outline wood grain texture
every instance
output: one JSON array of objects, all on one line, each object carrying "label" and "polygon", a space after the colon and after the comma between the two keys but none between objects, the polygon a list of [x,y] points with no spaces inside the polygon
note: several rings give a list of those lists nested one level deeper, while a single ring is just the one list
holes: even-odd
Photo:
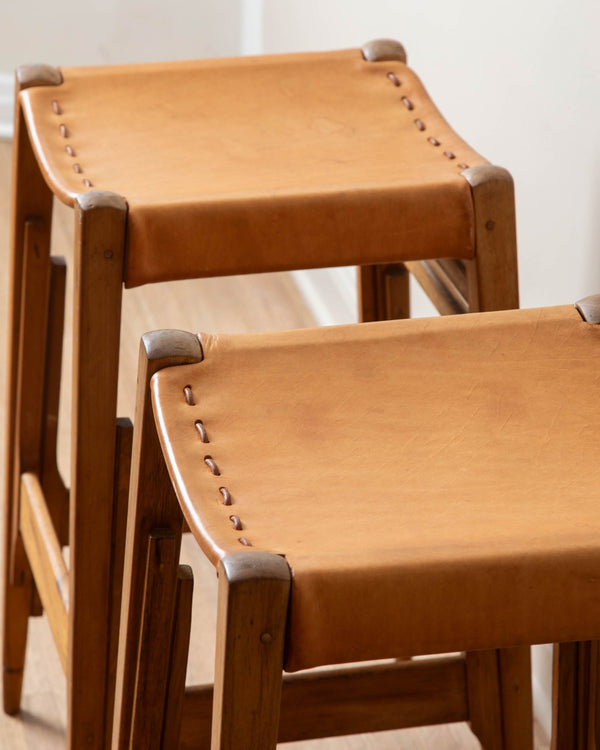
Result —
[{"label": "wood grain texture", "polygon": [[132,451],[133,425],[129,418],[118,418],[116,428],[116,463],[114,479],[112,544],[111,559],[111,592],[109,624],[111,634],[109,646],[109,675],[106,707],[107,717],[107,726],[112,727],[118,651],[125,545]]},{"label": "wood grain texture", "polygon": [[[179,744],[185,697],[185,683],[190,641],[191,623],[193,603],[193,573],[191,567],[187,565],[180,565],[178,569],[173,636],[166,693],[167,698],[166,702],[162,741],[164,748],[176,748]],[[205,736],[210,737],[210,724]]]},{"label": "wood grain texture", "polygon": [[70,561],[69,653],[67,678],[69,747],[104,747],[107,742],[106,709],[108,685],[111,628],[109,618],[116,432],[115,428],[118,374],[118,342],[120,329],[123,267],[127,206],[119,196],[91,191],[75,203],[75,226],[73,334],[71,450]]},{"label": "wood grain texture", "polygon": [[531,673],[531,650],[528,646],[515,648],[499,649],[498,654],[502,708],[502,716],[505,750],[520,750],[533,747],[533,715]]},{"label": "wood grain texture", "polygon": [[69,604],[69,591],[68,572],[61,552],[61,548],[49,514],[37,475],[32,473],[23,473],[21,481],[20,527],[25,547],[37,584],[43,606],[48,618],[63,668],[67,671],[68,635],[67,616]]},{"label": "wood grain texture", "polygon": [[[464,660],[460,655],[401,662],[378,663],[366,666],[315,670],[304,673],[286,674],[283,679],[279,739],[282,743],[324,737],[333,737],[361,732],[381,732],[391,729],[462,721],[466,721],[468,714]],[[180,747],[184,750],[206,746],[210,730],[212,698],[212,686],[188,688],[184,707]]]},{"label": "wood grain texture", "polygon": [[286,561],[278,555],[259,552],[243,552],[223,557],[218,566],[219,588],[211,750],[275,750],[278,735],[284,648],[291,575]]},{"label": "wood grain texture", "polygon": [[496,650],[485,650],[487,651],[469,652],[466,656],[470,724],[473,731],[480,741],[485,750],[504,750],[502,719],[502,708],[500,686],[500,679],[497,655]]},{"label": "wood grain texture", "polygon": [[409,276],[407,272],[408,264],[400,263],[396,264],[368,265],[359,267],[357,276],[359,318],[361,322],[406,318],[410,317],[410,305]]},{"label": "wood grain texture", "polygon": [[511,309],[519,307],[514,187],[511,175],[503,168],[489,165],[470,168],[461,173],[471,186],[475,225],[475,259],[466,262],[467,271],[469,308],[471,312]]},{"label": "wood grain texture", "polygon": [[202,351],[197,337],[190,334],[176,336],[172,348],[168,344],[170,337],[162,332],[153,332],[144,336],[139,348],[138,385],[135,421],[139,428],[134,433],[130,494],[127,523],[121,618],[116,684],[116,694],[123,697],[116,702],[112,746],[124,750],[129,747],[132,734],[132,722],[135,710],[135,680],[144,654],[139,651],[138,646],[144,624],[141,616],[148,574],[146,563],[148,541],[154,528],[169,530],[173,537],[174,551],[173,564],[178,563],[182,524],[182,517],[163,458],[154,423],[150,394],[150,380],[156,371],[173,362],[193,362],[202,360]]},{"label": "wood grain texture", "polygon": [[62,372],[62,351],[66,281],[66,264],[63,258],[52,257],[50,273],[50,293],[48,319],[48,337],[46,347],[46,385],[44,395],[41,467],[40,471],[41,483],[51,517],[62,545],[68,545],[69,501],[69,494],[58,468],[57,457],[57,448],[60,388]]},{"label": "wood grain texture", "polygon": [[170,529],[153,529],[148,540],[144,586],[144,597],[140,627],[139,659],[137,668],[131,725],[130,749],[145,748],[149,750],[160,750],[162,743],[164,716],[162,709],[166,704],[170,657],[169,642],[172,637],[177,588],[177,575],[179,551],[179,541]]},{"label": "wood grain texture", "polygon": [[552,740],[552,750],[561,750],[568,747],[574,750],[595,750],[598,742],[598,708],[599,696],[598,685],[599,647],[598,640],[558,644],[554,652],[553,735]]}]

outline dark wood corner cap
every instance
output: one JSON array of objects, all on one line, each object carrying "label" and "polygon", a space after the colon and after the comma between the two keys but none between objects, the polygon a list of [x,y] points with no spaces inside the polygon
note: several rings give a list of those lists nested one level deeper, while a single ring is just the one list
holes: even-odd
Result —
[{"label": "dark wood corner cap", "polygon": [[584,298],[576,303],[575,307],[585,322],[596,325],[600,324],[600,294],[596,294]]},{"label": "dark wood corner cap", "polygon": [[127,212],[128,207],[125,199],[121,196],[110,191],[92,190],[77,195],[76,201],[80,209],[85,212],[95,209],[112,209]]},{"label": "dark wood corner cap", "polygon": [[149,361],[153,364],[151,371],[155,372],[166,367],[188,364],[194,364],[203,361],[203,349],[199,336],[190,332],[179,330],[168,330],[164,329],[146,333],[142,336],[141,345]]},{"label": "dark wood corner cap", "polygon": [[406,64],[407,60],[407,54],[403,45],[398,41],[391,39],[377,39],[368,42],[361,47],[362,54],[365,60],[369,62],[392,61],[398,61]]},{"label": "dark wood corner cap", "polygon": [[247,551],[227,555],[220,560],[219,567],[231,583],[252,580],[264,579],[284,581],[289,581],[291,577],[290,567],[284,557],[273,553],[258,551]]},{"label": "dark wood corner cap", "polygon": [[495,165],[479,165],[465,169],[460,173],[469,183],[474,188],[484,183],[497,182],[505,182],[512,183],[513,179],[509,171],[502,167]]},{"label": "dark wood corner cap", "polygon": [[16,70],[16,77],[19,90],[21,90],[37,86],[59,85],[63,83],[63,77],[61,72],[58,68],[45,64],[30,64],[19,66]]}]

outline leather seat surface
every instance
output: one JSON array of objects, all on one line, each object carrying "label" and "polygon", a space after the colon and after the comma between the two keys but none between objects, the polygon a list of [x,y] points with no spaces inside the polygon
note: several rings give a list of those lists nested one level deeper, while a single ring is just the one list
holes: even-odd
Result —
[{"label": "leather seat surface", "polygon": [[[201,336],[205,360],[195,365],[166,368],[153,378],[153,398],[166,453],[189,525],[212,560],[247,548],[284,554],[293,572],[287,669],[412,653],[433,653],[600,636],[600,537],[598,435],[600,428],[600,327],[583,322],[573,307],[559,307],[257,335]],[[194,424],[202,419],[210,442],[202,443]],[[182,395],[186,384],[192,387],[196,404],[190,407]],[[209,454],[221,473],[215,477],[202,459]],[[219,487],[228,488],[234,504],[224,506]],[[243,528],[235,530],[230,516],[238,516]]]},{"label": "leather seat surface", "polygon": [[[45,178],[64,202],[72,203],[77,195],[89,189],[112,191],[127,198],[129,209],[126,283],[131,286],[153,281],[224,274],[440,257],[470,258],[474,253],[470,187],[460,173],[465,167],[488,163],[457,136],[440,114],[415,74],[402,62],[366,62],[358,49],[338,52],[300,54],[154,64],[62,69],[63,84],[28,88],[19,97]],[[399,86],[387,75],[393,72]]]}]

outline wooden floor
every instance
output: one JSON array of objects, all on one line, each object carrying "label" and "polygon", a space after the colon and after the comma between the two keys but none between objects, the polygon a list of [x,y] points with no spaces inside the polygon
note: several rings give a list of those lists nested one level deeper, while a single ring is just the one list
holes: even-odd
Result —
[{"label": "wooden floor", "polygon": [[[181,328],[194,331],[227,332],[303,327],[314,324],[288,275],[277,274],[258,277],[240,277],[159,285],[126,292],[124,305],[119,403],[119,415],[131,417],[133,410],[138,342],[142,332],[158,328]],[[65,682],[46,621],[44,617],[30,620],[29,644],[21,715],[15,718],[8,717],[0,711],[0,747],[9,750],[53,750],[65,747]],[[293,750],[452,750],[477,750],[480,746],[465,725],[456,725],[289,744],[282,746]],[[189,540],[184,540],[184,555],[195,571],[195,608],[193,638],[203,646],[192,650],[187,679],[194,683],[210,682],[213,668],[212,635],[215,620],[205,614],[214,610],[216,583],[213,570],[195,551]],[[7,293],[9,224],[10,144],[0,142],[0,287],[0,317],[2,346],[6,346]],[[68,258],[72,246],[71,213],[58,205],[56,212],[53,247]],[[59,451],[62,470],[68,472],[68,434],[61,433]],[[3,364],[0,368],[1,415],[4,411],[6,372]],[[65,350],[64,393],[69,391],[70,350]],[[536,750],[547,750],[547,741],[539,733]],[[4,459],[4,424],[0,436],[2,463]],[[69,425],[67,411],[61,413],[62,425]]]}]

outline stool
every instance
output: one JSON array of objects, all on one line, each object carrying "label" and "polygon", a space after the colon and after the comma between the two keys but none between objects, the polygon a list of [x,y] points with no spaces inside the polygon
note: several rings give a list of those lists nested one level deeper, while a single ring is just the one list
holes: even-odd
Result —
[{"label": "stool", "polygon": [[[529,644],[598,638],[600,621],[597,571],[600,565],[600,524],[595,506],[600,474],[597,458],[597,382],[600,359],[600,327],[585,320],[573,306],[263,334],[219,336],[164,331],[145,335],[142,346],[127,543],[117,693],[122,734],[113,747],[209,747],[211,687],[184,689],[192,574],[177,567],[183,514],[201,548],[218,570],[219,587],[212,748],[275,748],[275,742],[467,719],[484,748],[532,748],[531,702],[527,674]],[[598,661],[593,644],[567,644],[557,662],[555,748],[588,748],[588,731],[595,732],[593,699],[585,703]],[[401,653],[436,654],[458,651],[467,654],[358,669],[281,676],[283,671],[385,658]],[[600,323],[600,295],[579,305],[583,314]]]},{"label": "stool", "polygon": [[[518,306],[512,181],[504,169],[490,166],[449,128],[406,63],[400,44],[383,40],[343,52],[90,68],[19,68],[15,128],[11,330],[8,407],[4,661],[4,709],[13,714],[19,709],[28,615],[46,610],[68,680],[69,747],[104,747],[109,740],[132,425],[115,420],[122,287],[175,279],[353,264],[360,265],[361,317],[366,320],[407,314],[405,260],[443,312]],[[75,229],[71,478],[68,491],[54,463],[62,333],[65,266],[49,249],[53,197],[74,208]],[[70,546],[68,569],[60,552],[65,544]]]}]

